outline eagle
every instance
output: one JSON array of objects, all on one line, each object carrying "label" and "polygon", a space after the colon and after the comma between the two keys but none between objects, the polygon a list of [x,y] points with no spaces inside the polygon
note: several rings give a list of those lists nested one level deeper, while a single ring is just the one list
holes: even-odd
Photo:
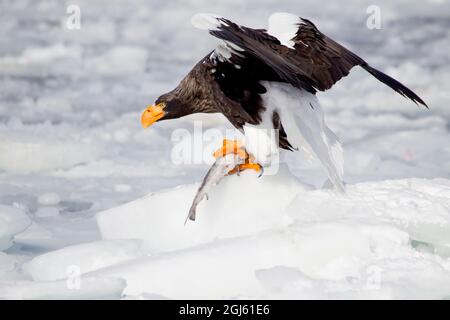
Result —
[{"label": "eagle", "polygon": [[[154,104],[147,107],[141,115],[142,126],[146,128],[158,121],[173,119],[196,113],[220,113],[245,136],[245,141],[224,139],[223,144],[213,155],[217,158],[234,153],[246,160],[230,170],[230,174],[248,169],[261,172],[270,162],[274,153],[271,144],[282,150],[302,150],[319,160],[333,185],[339,190],[344,190],[342,148],[338,138],[325,123],[323,111],[316,97],[316,92],[328,90],[338,81],[349,74],[353,67],[358,66],[389,87],[418,105],[428,106],[418,95],[398,81],[371,66],[360,57],[321,32],[311,21],[289,13],[275,13],[270,16],[267,29],[255,29],[239,25],[225,18],[212,14],[199,13],[192,17],[192,24],[219,39],[216,48],[201,59],[173,90],[158,97]],[[267,134],[270,130],[278,132],[275,136]]]}]

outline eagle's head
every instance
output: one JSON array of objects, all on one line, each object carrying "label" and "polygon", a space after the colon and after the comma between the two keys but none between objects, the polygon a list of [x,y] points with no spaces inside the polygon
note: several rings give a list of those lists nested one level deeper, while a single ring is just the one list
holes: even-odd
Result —
[{"label": "eagle's head", "polygon": [[191,113],[191,110],[189,110],[180,98],[175,95],[171,93],[166,94],[162,95],[156,100],[154,104],[147,107],[142,114],[141,119],[141,123],[144,128],[146,128],[150,126],[154,123],[161,120],[176,119]]}]

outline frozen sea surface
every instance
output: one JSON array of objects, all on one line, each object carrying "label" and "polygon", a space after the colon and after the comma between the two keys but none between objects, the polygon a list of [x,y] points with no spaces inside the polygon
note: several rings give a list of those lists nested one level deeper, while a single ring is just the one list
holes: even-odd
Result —
[{"label": "frozen sea surface", "polygon": [[[66,29],[67,1],[2,0],[0,8],[0,216],[0,298],[437,298],[450,298],[450,1],[422,0],[377,1],[381,15],[381,29],[369,30],[366,25],[368,1],[209,1],[70,1],[81,8],[81,29]],[[348,194],[342,197],[323,187],[326,177],[320,166],[289,154],[279,175],[258,180],[250,174],[228,179],[199,208],[198,222],[182,227],[190,202],[209,165],[176,165],[171,159],[171,134],[176,127],[194,131],[193,119],[202,119],[204,127],[230,128],[221,116],[196,116],[160,123],[144,131],[139,120],[141,111],[163,93],[173,88],[198,60],[215,46],[215,40],[207,34],[190,26],[190,17],[197,12],[214,12],[251,27],[267,27],[267,17],[274,11],[292,12],[314,21],[321,31],[349,47],[373,65],[405,83],[427,102],[431,110],[416,107],[357,68],[330,91],[319,94],[329,125],[343,141]]]}]

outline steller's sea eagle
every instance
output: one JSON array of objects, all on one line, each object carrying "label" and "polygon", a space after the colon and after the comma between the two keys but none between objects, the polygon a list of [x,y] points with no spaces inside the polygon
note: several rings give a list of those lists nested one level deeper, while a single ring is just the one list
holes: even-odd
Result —
[{"label": "steller's sea eagle", "polygon": [[329,178],[336,188],[343,190],[343,172],[342,149],[337,137],[325,124],[322,110],[314,93],[329,89],[355,66],[360,66],[374,77],[400,94],[410,99],[417,104],[427,106],[421,98],[401,83],[371,66],[361,58],[325,35],[310,21],[288,13],[275,13],[270,16],[268,29],[254,29],[240,26],[229,20],[212,14],[197,14],[191,20],[195,27],[206,30],[215,37],[221,40],[217,47],[198,62],[174,90],[160,96],[152,106],[148,106],[141,116],[142,126],[147,127],[157,121],[177,118],[194,113],[221,113],[238,129],[245,134],[245,145],[238,140],[224,140],[223,147],[213,154],[217,157],[230,153],[237,153],[246,157],[246,161],[231,171],[250,169],[260,171],[267,162],[269,155],[259,151],[257,144],[264,140],[258,134],[258,129],[278,130],[277,147],[287,150],[302,149],[318,158],[327,172]]}]

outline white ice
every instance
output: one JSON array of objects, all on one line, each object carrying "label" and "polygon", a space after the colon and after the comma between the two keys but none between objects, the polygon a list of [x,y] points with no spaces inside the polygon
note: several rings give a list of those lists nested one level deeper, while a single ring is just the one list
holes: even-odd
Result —
[{"label": "white ice", "polygon": [[88,243],[70,246],[43,254],[36,257],[24,264],[22,268],[25,273],[37,281],[48,281],[64,279],[69,277],[74,266],[76,267],[80,275],[126,261],[134,259],[141,256],[140,248],[141,242],[138,240],[122,240],[117,240],[90,242]]},{"label": "white ice", "polygon": [[14,235],[23,231],[31,224],[31,221],[24,211],[18,208],[4,205],[0,205],[0,250],[3,250],[11,246]]},{"label": "white ice", "polygon": [[[108,239],[141,238],[151,256],[130,261],[120,265],[96,271],[94,275],[126,278],[128,285],[124,294],[135,296],[150,293],[172,298],[229,298],[236,297],[259,298],[277,297],[292,298],[439,298],[450,289],[449,253],[448,248],[450,229],[450,184],[445,180],[422,181],[415,179],[356,184],[348,187],[347,195],[338,195],[330,190],[311,190],[291,177],[283,168],[280,175],[258,179],[254,173],[228,179],[211,192],[210,197],[199,210],[197,220],[183,227],[183,214],[188,211],[195,188],[173,190],[148,196],[98,214],[98,222],[103,237]],[[295,281],[286,281],[282,278],[290,275],[290,270],[295,274]],[[170,204],[170,199],[177,199],[177,205]],[[405,274],[395,279],[400,269]],[[266,275],[277,272],[277,276],[273,278]],[[126,228],[121,225],[125,220],[129,222]]]}]

